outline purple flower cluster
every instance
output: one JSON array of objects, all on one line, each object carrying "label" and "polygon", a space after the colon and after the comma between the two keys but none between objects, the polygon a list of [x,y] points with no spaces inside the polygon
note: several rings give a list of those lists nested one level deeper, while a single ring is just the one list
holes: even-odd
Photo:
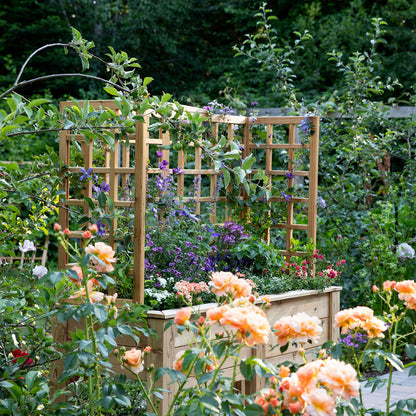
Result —
[{"label": "purple flower cluster", "polygon": [[340,342],[346,345],[347,346],[357,348],[361,346],[362,345],[367,343],[368,339],[367,335],[360,332],[358,332],[354,335],[349,332],[348,334],[340,339]]},{"label": "purple flower cluster", "polygon": [[306,117],[301,121],[301,128],[303,132],[303,133],[308,134],[310,133],[310,127],[311,129],[309,117],[308,116],[304,116]]}]

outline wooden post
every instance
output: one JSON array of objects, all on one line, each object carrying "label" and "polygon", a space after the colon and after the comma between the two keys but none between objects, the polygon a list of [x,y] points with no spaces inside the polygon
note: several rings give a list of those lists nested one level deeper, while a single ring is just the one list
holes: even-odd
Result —
[{"label": "wooden post", "polygon": [[[66,131],[59,131],[59,154],[61,159],[65,165],[69,166],[69,144],[68,138],[69,133]],[[68,206],[66,206],[63,199],[61,195],[59,198],[59,223],[63,230],[69,226],[69,217]],[[58,246],[58,269],[63,270],[68,262],[68,255],[63,247],[60,243]],[[63,176],[61,188],[64,191],[65,199],[69,199],[69,177]],[[63,110],[61,102],[61,113]]]},{"label": "wooden post", "polygon": [[310,119],[313,124],[313,134],[311,135],[310,146],[310,152],[309,185],[308,218],[308,238],[312,239],[313,244],[316,244],[317,211],[318,183],[318,170],[319,148],[319,117],[311,117]]},{"label": "wooden post", "polygon": [[135,209],[134,224],[134,260],[133,295],[133,302],[144,303],[145,260],[145,221],[146,199],[146,182],[147,152],[146,141],[148,133],[149,117],[145,117],[145,121],[136,123],[135,167],[135,198],[134,205]]}]

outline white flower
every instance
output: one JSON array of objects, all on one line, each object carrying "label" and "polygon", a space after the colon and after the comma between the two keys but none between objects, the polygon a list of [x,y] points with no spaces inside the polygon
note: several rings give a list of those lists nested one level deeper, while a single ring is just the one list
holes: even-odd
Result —
[{"label": "white flower", "polygon": [[48,272],[48,269],[46,267],[37,265],[33,268],[32,273],[32,274],[40,279],[41,278]]},{"label": "white flower", "polygon": [[159,277],[158,280],[159,283],[162,288],[165,288],[167,284],[167,280],[165,278]]},{"label": "white flower", "polygon": [[155,299],[159,302],[170,297],[173,297],[172,293],[166,290],[156,290],[152,288],[146,288],[145,290],[145,294],[151,298]]},{"label": "white flower", "polygon": [[410,245],[406,243],[401,243],[397,248],[397,253],[399,257],[403,259],[406,258],[411,259],[415,257],[415,251]]},{"label": "white flower", "polygon": [[36,248],[34,244],[31,240],[24,240],[24,244],[22,245],[19,241],[19,250],[23,253],[25,253],[29,251],[36,251]]}]

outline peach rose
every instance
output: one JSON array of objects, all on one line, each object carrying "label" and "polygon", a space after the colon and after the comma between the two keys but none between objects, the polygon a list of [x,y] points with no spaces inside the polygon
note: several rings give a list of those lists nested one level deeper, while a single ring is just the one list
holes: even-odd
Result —
[{"label": "peach rose", "polygon": [[392,291],[395,287],[397,282],[388,280],[384,282],[383,283],[383,290],[386,291]]},{"label": "peach rose", "polygon": [[206,317],[211,323],[220,321],[223,317],[224,315],[230,308],[227,304],[222,306],[208,309],[206,312]]},{"label": "peach rose", "polygon": [[76,272],[78,276],[78,280],[75,279],[70,276],[68,276],[70,280],[74,281],[72,282],[80,283],[83,277],[82,268],[79,266],[73,266],[71,269]]},{"label": "peach rose", "polygon": [[223,296],[232,292],[232,285],[234,281],[238,279],[235,275],[230,272],[226,272],[220,271],[222,272],[214,272],[211,276],[211,280],[209,284],[212,288],[213,293],[218,296]]},{"label": "peach rose", "polygon": [[368,338],[373,338],[377,337],[380,338],[384,338],[384,336],[383,332],[387,330],[388,328],[386,324],[380,319],[375,317],[371,317],[373,318],[363,321],[361,326],[367,333]]},{"label": "peach rose", "polygon": [[344,310],[339,312],[335,316],[335,327],[341,327],[341,333],[345,334],[350,330],[361,329],[365,330],[369,338],[379,337],[383,337],[385,336],[381,333],[387,329],[387,327],[383,321],[373,316],[374,312],[371,308],[360,306]]},{"label": "peach rose", "polygon": [[190,319],[191,315],[191,309],[190,307],[186,307],[177,311],[176,315],[174,319],[174,323],[177,325],[183,325]]},{"label": "peach rose", "polygon": [[406,306],[411,309],[416,309],[416,282],[412,280],[404,280],[406,281],[397,282],[394,288],[398,293],[399,299],[404,301]]},{"label": "peach rose", "polygon": [[86,253],[94,254],[98,259],[93,258],[92,260],[95,265],[98,272],[110,272],[114,270],[112,263],[116,262],[113,249],[109,246],[102,242],[98,242],[93,245],[88,245],[85,250]]},{"label": "peach rose", "polygon": [[348,402],[353,397],[357,397],[359,393],[360,384],[357,378],[357,374],[354,368],[349,364],[330,358],[324,360],[324,364],[320,370],[319,378],[324,385],[332,391],[334,395],[341,397]]},{"label": "peach rose", "polygon": [[322,332],[322,328],[320,325],[320,320],[315,316],[311,317],[305,313],[302,312],[292,316],[286,316],[275,322],[274,327],[275,334],[277,337],[277,343],[280,345],[286,345],[291,340],[303,343],[310,341],[318,342],[317,341]]},{"label": "peach rose", "polygon": [[124,365],[127,365],[132,372],[136,374],[140,373],[144,369],[143,360],[143,354],[141,350],[137,350],[133,347],[130,351],[126,351],[126,352],[123,357],[123,361]]},{"label": "peach rose", "polygon": [[315,388],[311,392],[303,394],[303,399],[308,403],[306,407],[306,412],[311,416],[336,416],[335,405],[335,399],[329,395],[326,389],[322,388]]},{"label": "peach rose", "polygon": [[266,317],[261,314],[251,311],[246,317],[246,328],[249,335],[245,339],[246,344],[250,346],[261,344],[267,344],[271,330],[269,322]]},{"label": "peach rose", "polygon": [[233,299],[240,298],[244,298],[250,296],[252,289],[252,287],[248,281],[244,279],[240,279],[236,278],[238,279],[233,280],[231,284],[232,291],[231,291]]},{"label": "peach rose", "polygon": [[183,372],[182,368],[183,362],[183,357],[186,351],[179,351],[176,355],[173,364],[173,369],[179,371]]}]

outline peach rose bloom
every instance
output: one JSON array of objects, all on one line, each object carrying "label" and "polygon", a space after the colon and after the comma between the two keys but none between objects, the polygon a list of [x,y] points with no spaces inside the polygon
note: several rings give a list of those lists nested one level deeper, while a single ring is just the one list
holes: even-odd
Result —
[{"label": "peach rose bloom", "polygon": [[299,368],[296,372],[297,378],[298,378],[299,386],[301,386],[303,390],[309,390],[316,387],[320,370],[323,365],[323,360],[316,360],[310,362]]},{"label": "peach rose bloom", "polygon": [[96,259],[91,259],[96,266],[96,270],[99,272],[110,272],[115,270],[112,264],[116,262],[114,255],[115,253],[111,247],[102,242],[98,242],[94,245],[90,244],[85,249],[86,253],[94,254],[103,264],[99,263]]},{"label": "peach rose bloom", "polygon": [[278,394],[274,389],[270,388],[269,387],[269,391],[258,395],[255,399],[255,403],[261,406],[266,414],[269,414],[268,409],[269,405],[271,405],[276,408],[280,403],[278,399]]},{"label": "peach rose bloom", "polygon": [[136,374],[140,373],[144,369],[143,362],[143,354],[141,350],[137,350],[133,347],[130,351],[126,351],[123,357],[124,366],[125,365],[126,365],[130,368],[132,372]]},{"label": "peach rose bloom", "polygon": [[176,355],[173,364],[173,369],[179,371],[183,372],[182,368],[183,362],[183,357],[186,351],[179,351]]},{"label": "peach rose bloom", "polygon": [[275,322],[274,326],[275,334],[277,337],[277,343],[280,345],[286,345],[291,340],[303,343],[309,340],[316,342],[322,332],[322,328],[320,325],[320,320],[316,316],[311,317],[305,313],[301,312],[293,316],[286,316]]},{"label": "peach rose bloom", "polygon": [[386,291],[390,291],[395,288],[397,282],[388,280],[384,282],[383,283],[383,290]]},{"label": "peach rose bloom", "polygon": [[222,306],[208,309],[206,312],[206,316],[207,320],[211,322],[211,323],[220,321],[224,316],[224,315],[230,308],[227,304]]},{"label": "peach rose bloom", "polygon": [[360,384],[357,378],[357,374],[354,368],[349,364],[330,358],[323,361],[324,364],[320,370],[319,378],[323,384],[337,396],[341,397],[348,402],[352,397],[357,397],[359,393]]},{"label": "peach rose bloom", "polygon": [[290,374],[290,368],[284,365],[281,365],[279,368],[279,376],[283,378],[288,377]]},{"label": "peach rose bloom", "polygon": [[374,313],[374,312],[371,308],[364,306],[358,306],[352,309],[355,317],[361,321],[370,319],[373,317]]},{"label": "peach rose bloom", "polygon": [[236,307],[234,308],[230,308],[225,312],[223,316],[219,321],[222,326],[230,326],[235,329],[239,331],[244,335],[247,330],[247,326],[246,319],[248,312],[249,314],[249,309],[244,307]]},{"label": "peach rose bloom", "polygon": [[367,336],[370,338],[374,338],[376,337],[380,338],[384,338],[384,336],[383,332],[387,330],[388,328],[386,324],[380,319],[375,317],[371,317],[373,318],[367,320],[362,323],[362,328],[367,332]]},{"label": "peach rose bloom", "polygon": [[247,331],[249,335],[245,340],[246,344],[250,346],[261,344],[266,344],[269,339],[269,335],[271,332],[271,328],[269,322],[266,317],[261,314],[256,313],[255,311],[251,311],[246,318],[246,323]]},{"label": "peach rose bloom", "polygon": [[398,294],[399,299],[404,301],[406,306],[412,309],[416,309],[416,282],[412,280],[404,280],[406,281],[397,282],[394,288],[398,293],[399,295]]},{"label": "peach rose bloom", "polygon": [[68,276],[70,280],[71,280],[77,283],[80,283],[83,277],[82,268],[79,266],[73,266],[71,269],[76,272],[78,276],[78,280],[76,280],[73,278],[69,276]]},{"label": "peach rose bloom", "polygon": [[360,328],[366,331],[369,338],[379,337],[383,337],[385,336],[381,333],[387,329],[386,324],[381,320],[373,316],[374,311],[370,308],[362,306],[355,307],[338,312],[335,316],[335,327],[341,327],[341,333],[345,334],[350,330]]},{"label": "peach rose bloom", "polygon": [[277,338],[277,342],[278,344],[283,346],[287,344],[294,334],[291,327],[290,323],[290,319],[292,319],[288,316],[285,316],[274,323],[273,329],[275,330],[274,334]]},{"label": "peach rose bloom", "polygon": [[240,298],[246,298],[250,296],[251,295],[252,287],[248,281],[244,279],[236,279],[232,281],[231,285],[232,291],[231,291],[233,299]]},{"label": "peach rose bloom", "polygon": [[361,327],[362,321],[364,321],[373,318],[373,310],[370,308],[361,306],[357,306],[359,307],[346,309],[339,312],[335,315],[335,327],[341,327],[341,333],[344,334],[348,332],[349,330]]},{"label": "peach rose bloom", "polygon": [[101,302],[104,298],[104,293],[97,291],[92,291],[90,292],[89,293],[89,297],[90,303],[92,303]]},{"label": "peach rose bloom", "polygon": [[296,321],[295,319],[296,324],[294,327],[296,334],[295,338],[299,342],[305,342],[309,341],[317,342],[322,332],[321,322],[319,318],[315,316],[310,316],[303,312],[302,312],[295,315]]},{"label": "peach rose bloom", "polygon": [[335,405],[335,399],[331,396],[328,393],[324,388],[317,388],[306,394],[303,395],[303,398],[307,404],[306,408],[306,412],[311,416],[336,416]]},{"label": "peach rose bloom", "polygon": [[212,273],[211,278],[209,285],[212,287],[211,290],[215,295],[219,296],[223,296],[232,292],[232,285],[234,281],[238,279],[235,275],[230,272],[226,272],[220,271],[222,272],[216,272]]},{"label": "peach rose bloom", "polygon": [[293,372],[285,381],[281,386],[283,388],[284,398],[282,409],[290,409],[292,403],[292,407],[294,402],[299,404],[300,409],[304,409],[305,403],[302,397],[304,392],[304,388],[299,384],[298,376]]},{"label": "peach rose bloom", "polygon": [[174,319],[174,323],[177,325],[183,325],[188,321],[191,316],[191,309],[190,307],[186,307],[177,311],[176,315]]}]

